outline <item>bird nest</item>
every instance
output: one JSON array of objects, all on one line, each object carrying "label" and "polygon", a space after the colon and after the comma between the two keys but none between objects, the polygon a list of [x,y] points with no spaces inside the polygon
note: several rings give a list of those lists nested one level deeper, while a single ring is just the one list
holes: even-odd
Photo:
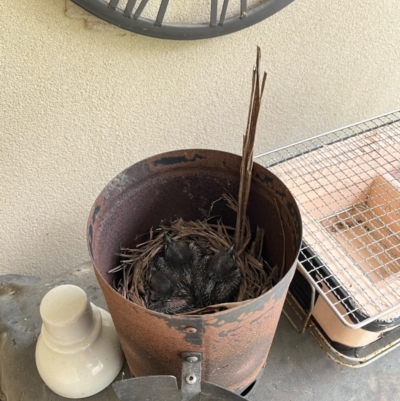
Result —
[{"label": "bird nest", "polygon": [[[264,237],[264,230],[258,227],[252,240],[249,218],[245,222],[242,244],[234,244],[235,228],[224,224],[219,216],[213,216],[201,221],[185,221],[179,218],[168,225],[162,225],[156,229],[150,229],[147,240],[139,244],[134,248],[121,248],[119,265],[108,272],[115,273],[114,288],[124,297],[137,304],[159,312],[170,314],[197,314],[210,313],[236,307],[237,303],[258,297],[268,291],[280,277],[282,268],[275,267],[271,268],[262,256]],[[227,206],[237,212],[237,203],[231,196],[225,195],[215,202],[226,202]]]}]

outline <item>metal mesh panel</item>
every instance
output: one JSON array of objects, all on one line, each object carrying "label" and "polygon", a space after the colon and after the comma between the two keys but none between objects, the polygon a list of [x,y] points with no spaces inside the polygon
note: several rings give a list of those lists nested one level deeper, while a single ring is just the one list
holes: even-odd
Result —
[{"label": "metal mesh panel", "polygon": [[302,214],[304,235],[299,261],[299,268],[344,324],[353,328],[362,327],[374,321],[387,322],[400,321],[400,110],[385,115],[331,132],[257,156],[255,161],[271,169],[287,185],[297,200]]}]

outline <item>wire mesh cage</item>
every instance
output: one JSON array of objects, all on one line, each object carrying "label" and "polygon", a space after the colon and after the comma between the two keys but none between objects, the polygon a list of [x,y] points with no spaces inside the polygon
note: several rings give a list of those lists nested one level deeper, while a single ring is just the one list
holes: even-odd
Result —
[{"label": "wire mesh cage", "polygon": [[[302,214],[304,234],[298,269],[311,285],[319,298],[312,313],[324,329],[330,324],[328,320],[335,316],[346,329],[362,329],[370,332],[361,339],[345,339],[344,345],[365,345],[381,337],[382,333],[400,325],[400,110],[385,115],[331,132],[257,156],[255,161],[267,167],[284,181],[297,200]],[[350,330],[351,335],[358,331]]]}]

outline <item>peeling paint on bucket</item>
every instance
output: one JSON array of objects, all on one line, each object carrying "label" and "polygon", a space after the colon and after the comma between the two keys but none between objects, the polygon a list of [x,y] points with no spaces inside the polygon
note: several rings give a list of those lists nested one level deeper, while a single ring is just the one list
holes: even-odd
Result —
[{"label": "peeling paint on bucket", "polygon": [[[212,202],[221,197],[224,192],[229,192],[236,197],[239,186],[240,156],[218,151],[196,149],[176,151],[154,156],[133,165],[124,171],[108,184],[95,201],[88,220],[88,244],[96,275],[105,297],[131,371],[135,376],[154,375],[166,375],[181,376],[181,352],[202,352],[202,379],[238,393],[254,382],[265,364],[281,313],[287,290],[294,273],[301,242],[302,228],[300,212],[292,195],[285,185],[272,173],[258,164],[254,163],[252,185],[249,200],[248,214],[253,230],[258,225],[265,229],[264,257],[270,265],[282,265],[285,251],[285,275],[270,291],[257,298],[239,303],[236,308],[212,314],[193,316],[161,314],[136,305],[119,295],[112,287],[112,276],[107,271],[117,265],[120,247],[134,247],[137,242],[137,236],[157,227],[161,223],[181,217],[186,220],[205,219]],[[214,211],[222,215],[225,224],[234,225],[236,215],[226,207],[218,210],[218,205]],[[277,202],[285,231],[283,237],[280,218],[276,208]]]}]

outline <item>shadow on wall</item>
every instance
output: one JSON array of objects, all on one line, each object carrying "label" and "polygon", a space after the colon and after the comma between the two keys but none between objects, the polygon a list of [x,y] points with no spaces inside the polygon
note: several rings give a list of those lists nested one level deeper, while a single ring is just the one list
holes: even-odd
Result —
[{"label": "shadow on wall", "polygon": [[78,6],[70,0],[65,0],[65,12],[66,16],[72,19],[83,20],[85,21],[85,24],[88,29],[100,31],[118,31],[122,34],[128,34],[128,31],[123,31],[119,28],[100,19]]}]

